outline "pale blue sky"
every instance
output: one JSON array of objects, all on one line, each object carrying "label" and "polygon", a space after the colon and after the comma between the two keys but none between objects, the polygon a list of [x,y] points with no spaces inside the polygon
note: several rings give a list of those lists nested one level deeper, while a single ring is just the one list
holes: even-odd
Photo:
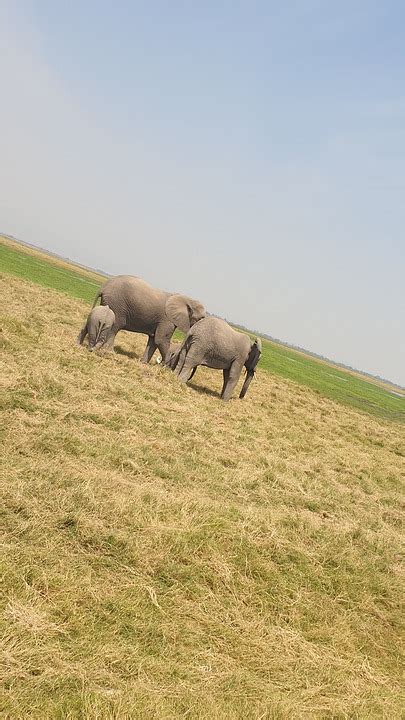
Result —
[{"label": "pale blue sky", "polygon": [[287,2],[56,2],[49,0],[3,0],[0,9],[0,153],[0,230],[108,272],[136,274],[165,289],[183,291],[202,300],[209,311],[405,385],[404,281],[405,269],[405,5],[401,2],[293,0]]}]

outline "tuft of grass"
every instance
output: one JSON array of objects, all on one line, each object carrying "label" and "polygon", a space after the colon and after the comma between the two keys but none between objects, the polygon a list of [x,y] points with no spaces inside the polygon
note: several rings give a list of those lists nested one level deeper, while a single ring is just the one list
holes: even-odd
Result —
[{"label": "tuft of grass", "polygon": [[405,423],[405,394],[394,392],[394,388],[378,381],[366,380],[356,373],[341,369],[333,365],[269,341],[264,341],[264,350],[260,363],[262,368],[306,386],[326,397],[343,404],[364,412],[398,422]]},{"label": "tuft of grass", "polygon": [[1,715],[6,718],[260,718],[400,718],[402,713],[401,676],[401,535],[405,470],[403,427],[337,404],[306,387],[260,367],[246,399],[220,403],[220,373],[201,368],[189,387],[181,386],[173,374],[158,366],[139,364],[145,338],[123,332],[117,340],[121,353],[95,355],[75,346],[75,337],[89,306],[85,302],[11,276],[2,276],[0,371],[2,464],[0,471],[2,555],[0,612],[2,667]]},{"label": "tuft of grass", "polygon": [[[405,395],[395,393],[391,387],[380,382],[364,379],[358,374],[340,369],[335,366],[273,342],[263,340],[263,351],[260,363],[261,368],[281,377],[286,378],[320,393],[323,396],[370,414],[398,422],[405,422]],[[3,272],[35,282],[45,287],[52,288],[65,293],[70,296],[92,302],[98,289],[105,281],[105,277],[51,256],[24,246],[0,236],[0,268]],[[176,330],[174,339],[181,340],[182,334]]]}]

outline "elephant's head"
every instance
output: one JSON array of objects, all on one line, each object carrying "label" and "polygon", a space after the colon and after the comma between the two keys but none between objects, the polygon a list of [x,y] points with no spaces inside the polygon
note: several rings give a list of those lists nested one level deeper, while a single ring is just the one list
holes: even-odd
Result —
[{"label": "elephant's head", "polygon": [[172,323],[184,333],[188,332],[191,326],[206,316],[206,312],[204,306],[199,302],[186,296],[178,294],[174,294],[169,296],[166,302],[165,309],[166,315]]},{"label": "elephant's head", "polygon": [[182,348],[182,343],[171,342],[166,358],[165,362],[165,366],[173,370],[175,369],[178,361],[180,349]]},{"label": "elephant's head", "polygon": [[246,369],[246,377],[239,396],[240,398],[244,398],[251,382],[255,374],[255,370],[261,355],[262,348],[262,344],[261,339],[257,337],[251,344],[250,351],[246,360],[244,364]]},{"label": "elephant's head", "polygon": [[88,339],[88,347],[89,351],[93,351],[102,347],[106,341],[113,326],[115,321],[115,315],[108,305],[101,305],[92,309],[87,321]]}]

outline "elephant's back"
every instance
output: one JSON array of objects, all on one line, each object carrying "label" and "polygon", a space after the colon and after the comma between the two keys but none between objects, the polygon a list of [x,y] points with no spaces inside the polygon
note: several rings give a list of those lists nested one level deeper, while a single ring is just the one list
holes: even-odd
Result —
[{"label": "elephant's back", "polygon": [[142,290],[152,289],[150,285],[140,278],[136,276],[126,275],[118,275],[108,279],[101,289],[102,296],[114,293],[129,294],[135,292],[142,292]]},{"label": "elephant's back", "polygon": [[139,277],[127,275],[119,275],[108,280],[101,290],[101,301],[103,305],[109,305],[115,314],[119,325],[124,329],[147,333],[154,329],[162,314],[167,294],[151,286],[145,281]]},{"label": "elephant's back", "polygon": [[193,340],[201,343],[204,348],[209,367],[219,368],[228,367],[228,362],[232,360],[240,354],[247,353],[250,346],[250,341],[248,336],[244,333],[238,332],[228,324],[225,320],[211,316],[201,320],[194,325],[188,333],[193,336]]},{"label": "elephant's back", "polygon": [[201,336],[205,340],[209,340],[217,346],[222,346],[222,344],[226,344],[228,346],[234,342],[238,334],[225,320],[211,316],[202,319],[193,326],[190,331],[195,337]]}]

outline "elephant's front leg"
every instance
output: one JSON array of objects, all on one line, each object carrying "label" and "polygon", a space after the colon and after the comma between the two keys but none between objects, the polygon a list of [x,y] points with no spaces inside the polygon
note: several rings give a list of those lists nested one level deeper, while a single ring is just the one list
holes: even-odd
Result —
[{"label": "elephant's front leg", "polygon": [[178,375],[179,380],[184,384],[188,382],[194,374],[198,365],[197,361],[193,361],[190,357],[186,357],[182,368]]},{"label": "elephant's front leg", "polygon": [[161,354],[162,358],[162,363],[165,364],[170,348],[170,343],[175,327],[171,322],[161,322],[157,327],[155,332],[154,341]]},{"label": "elephant's front leg", "polygon": [[142,364],[143,363],[149,363],[157,347],[154,336],[150,335],[143,355],[141,359]]},{"label": "elephant's front leg", "polygon": [[186,340],[180,352],[178,365],[175,372],[182,383],[187,383],[193,376],[198,366],[203,361],[203,357],[201,353],[195,351],[195,350]]}]

